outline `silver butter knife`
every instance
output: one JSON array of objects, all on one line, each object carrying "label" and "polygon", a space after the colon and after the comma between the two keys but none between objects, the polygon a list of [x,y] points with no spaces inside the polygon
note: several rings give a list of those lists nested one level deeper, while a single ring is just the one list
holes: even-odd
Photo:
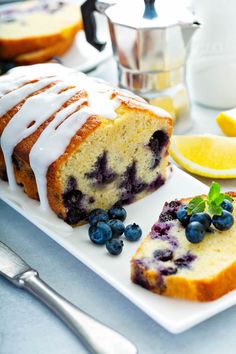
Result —
[{"label": "silver butter knife", "polygon": [[2,275],[15,285],[28,291],[39,299],[44,303],[66,323],[82,341],[89,351],[94,354],[137,354],[137,348],[127,338],[96,320],[65,299],[43,281],[40,278],[36,270],[32,269],[29,265],[14,252],[2,242],[0,242],[0,274]]}]

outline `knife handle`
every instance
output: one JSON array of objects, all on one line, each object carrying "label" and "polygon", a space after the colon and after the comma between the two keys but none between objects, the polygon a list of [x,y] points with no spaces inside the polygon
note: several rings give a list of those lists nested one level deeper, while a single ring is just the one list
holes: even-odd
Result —
[{"label": "knife handle", "polygon": [[137,354],[137,349],[127,338],[96,320],[65,299],[43,281],[35,270],[29,270],[18,277],[17,282],[19,286],[27,290],[34,295],[49,307],[52,311],[58,315],[60,319],[66,323],[80,338],[92,354],[119,354],[123,353],[128,354]]}]

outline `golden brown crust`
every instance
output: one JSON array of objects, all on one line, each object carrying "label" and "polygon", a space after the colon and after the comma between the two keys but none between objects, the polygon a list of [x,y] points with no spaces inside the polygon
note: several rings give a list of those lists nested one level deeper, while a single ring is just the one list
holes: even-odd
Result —
[{"label": "golden brown crust", "polygon": [[[218,274],[214,277],[209,279],[195,280],[188,280],[184,278],[175,276],[171,276],[166,277],[165,282],[165,287],[161,290],[158,284],[158,274],[153,271],[142,269],[142,267],[136,264],[134,260],[132,260],[132,268],[131,277],[133,282],[141,285],[153,292],[159,294],[171,297],[180,298],[196,301],[206,302],[208,301],[212,301],[218,298],[235,289],[236,289],[236,262],[232,264],[227,268]],[[144,280],[140,282],[141,273]]]},{"label": "golden brown crust", "polygon": [[40,63],[45,62],[56,56],[60,56],[64,54],[71,46],[72,45],[74,40],[74,35],[73,37],[62,40],[59,42],[51,46],[35,51],[29,53],[25,53],[18,56],[14,58],[15,63],[19,64],[20,65],[28,65]]},{"label": "golden brown crust", "polygon": [[[39,127],[35,132],[23,140],[15,147],[14,152],[14,159],[20,164],[20,169],[17,169],[15,165],[14,170],[17,183],[22,184],[26,193],[30,197],[34,199],[38,199],[38,195],[36,183],[34,175],[32,170],[29,164],[29,155],[32,147],[37,140],[41,133],[45,128],[53,119],[56,113],[50,117],[42,124]],[[0,118],[0,136],[8,123],[12,118],[20,109],[24,103],[27,99],[27,98],[45,91],[47,89],[53,85],[53,83],[43,88],[30,95],[25,99],[14,107],[8,112]],[[65,102],[65,104],[59,109],[63,109],[72,103],[86,96],[85,91],[81,91]],[[2,177],[5,173],[5,167],[4,156],[0,147],[0,174]]]},{"label": "golden brown crust", "polygon": [[[54,212],[63,219],[66,218],[66,212],[62,198],[63,192],[61,184],[57,176],[58,170],[63,162],[73,153],[86,138],[90,134],[102,123],[95,117],[90,117],[84,125],[76,134],[71,141],[64,154],[49,167],[47,175],[48,200],[49,204]],[[23,187],[24,191],[30,198],[38,200],[38,192],[35,177],[29,163],[29,154],[32,147],[42,131],[52,119],[52,118],[39,127],[37,131],[17,145],[14,151],[14,160],[17,161],[17,166],[13,163],[16,182]],[[5,170],[5,165],[3,156],[0,149],[0,173]]]},{"label": "golden brown crust", "polygon": [[34,175],[32,170],[27,162],[20,157],[15,155],[13,155],[14,157],[13,161],[14,172],[17,184],[21,185],[22,186],[24,191],[30,198],[38,200],[39,199],[38,194],[37,188]]},{"label": "golden brown crust", "polygon": [[[167,132],[169,136],[171,136],[173,128],[173,119],[169,116],[167,116],[160,118],[155,114],[147,108],[142,106],[140,106],[138,105],[138,101],[133,102],[133,100],[128,100],[123,102],[122,101],[122,105],[126,107],[126,109],[127,109],[138,112],[142,111],[146,114],[148,114],[151,118],[156,119],[165,119],[165,120],[167,123]],[[169,143],[168,147],[170,145],[170,141]]]},{"label": "golden brown crust", "polygon": [[49,204],[54,211],[57,215],[64,219],[66,216],[66,211],[62,199],[63,191],[61,187],[61,184],[57,176],[58,171],[60,167],[68,158],[70,156],[78,149],[80,145],[88,136],[90,134],[98,128],[102,121],[95,116],[91,116],[87,121],[82,128],[78,130],[75,136],[73,137],[64,154],[60,156],[60,158],[50,165],[48,170],[47,177],[48,198]]},{"label": "golden brown crust", "polygon": [[73,39],[76,33],[83,28],[82,21],[69,27],[60,33],[57,33],[45,36],[37,37],[30,37],[19,39],[0,39],[0,58],[5,60],[9,59],[13,59],[18,56],[22,54],[28,53],[52,46],[57,44],[61,41],[63,41],[66,39]]},{"label": "golden brown crust", "polygon": [[[26,138],[21,141],[15,148],[14,151],[14,155],[21,157],[25,162],[29,163],[29,154],[32,147],[34,145],[41,133],[46,127],[54,118],[57,112],[50,117],[42,124],[39,127],[35,132]],[[68,100],[61,106],[60,110],[68,106],[72,103],[86,96],[86,93],[83,91],[78,92],[80,93],[75,94],[72,98]]]},{"label": "golden brown crust", "polygon": [[[155,293],[171,297],[181,298],[191,300],[204,302],[208,301],[212,301],[222,296],[231,291],[236,289],[236,262],[233,263],[228,267],[213,277],[205,279],[189,280],[177,275],[165,277],[165,286],[160,287],[160,283],[158,280],[158,273],[152,270],[148,270],[136,261],[135,258],[142,246],[141,244],[137,250],[131,261],[131,278],[133,282],[141,285],[151,291]],[[231,191],[226,193],[236,200],[236,192]],[[187,202],[192,198],[184,198],[180,201]]]}]

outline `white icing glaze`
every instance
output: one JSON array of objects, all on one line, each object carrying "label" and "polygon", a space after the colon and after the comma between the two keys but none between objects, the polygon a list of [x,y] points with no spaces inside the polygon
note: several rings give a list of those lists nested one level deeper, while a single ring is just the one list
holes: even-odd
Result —
[{"label": "white icing glaze", "polygon": [[92,109],[94,114],[101,116],[108,119],[115,119],[117,115],[115,111],[120,105],[121,100],[116,98],[111,99],[111,95],[114,89],[104,81],[96,78],[89,77],[82,73],[77,73],[73,72],[68,74],[67,78],[70,83],[75,85],[86,91],[88,95],[88,105]]},{"label": "white icing glaze", "polygon": [[94,113],[108,119],[114,119],[118,116],[117,115],[115,111],[119,106],[121,101],[116,98],[111,99],[110,96],[111,96],[111,92],[107,91],[103,92],[102,93],[97,91],[96,89],[90,89],[88,92],[89,105],[92,109]]},{"label": "white icing glaze", "polygon": [[[35,176],[38,190],[39,198],[43,209],[48,209],[47,190],[47,175],[48,167],[62,155],[66,149],[72,137],[84,123],[84,119],[80,113],[81,111],[74,113],[82,103],[86,102],[88,99],[82,99],[77,101],[60,111],[41,134],[37,141],[32,148],[29,156],[30,164]],[[68,131],[68,127],[64,132],[65,123],[63,126],[64,119],[66,119],[67,124],[75,120],[75,129]],[[91,116],[91,109],[88,115]]]},{"label": "white icing glaze", "polygon": [[0,99],[0,116],[2,116],[8,112],[11,109],[22,101],[27,97],[37,91],[40,90],[45,87],[51,83],[55,81],[55,78],[50,78],[46,79],[43,79],[35,83],[28,84],[23,86],[8,93],[2,97]]},{"label": "white icing glaze", "polygon": [[8,71],[8,73],[0,78],[0,97],[11,91],[12,91],[24,84],[30,81],[37,80],[43,78],[59,76],[64,76],[75,72],[73,69],[67,68],[59,64],[47,63],[49,64],[39,64],[27,66],[27,72],[24,66],[16,67]]},{"label": "white icing glaze", "polygon": [[[16,184],[12,162],[12,156],[15,146],[25,138],[32,134],[37,128],[53,114],[61,109],[43,131],[32,148],[29,156],[30,164],[35,176],[42,209],[49,210],[47,195],[47,175],[48,167],[64,153],[71,140],[78,130],[84,125],[88,118],[94,114],[109,119],[115,119],[117,115],[116,110],[123,101],[130,101],[138,106],[152,111],[160,116],[167,116],[166,112],[152,107],[140,99],[136,100],[134,95],[130,92],[115,90],[105,82],[101,80],[87,77],[86,75],[64,67],[59,64],[40,64],[31,66],[14,68],[6,75],[0,79],[0,117],[6,113],[16,105],[26,98],[28,98],[17,113],[14,115],[5,128],[0,141],[4,155],[9,185],[11,189],[15,189]],[[75,94],[80,91],[86,91],[87,97],[79,100],[62,109],[61,106]],[[29,97],[27,97],[52,83],[56,83],[52,87],[39,94]],[[80,107],[84,102],[89,106]],[[26,83],[34,80],[39,80],[34,83]],[[118,93],[112,98],[114,92]]]},{"label": "white icing glaze", "polygon": [[1,77],[3,78],[0,77],[0,98],[4,95],[14,90],[24,84],[28,82],[29,80],[29,79],[25,77],[26,78],[21,78],[14,80],[10,80],[5,76]]},{"label": "white icing glaze", "polygon": [[[49,89],[40,94],[28,98],[20,109],[13,117],[7,125],[3,132],[1,139],[1,146],[3,151],[8,179],[10,188],[14,189],[16,185],[12,163],[12,156],[15,146],[25,138],[32,134],[36,129],[54,113],[70,98],[79,90],[76,88],[70,89],[59,94],[60,91],[68,87],[67,84],[62,82],[57,84]],[[32,122],[34,123],[30,126],[29,126]]]},{"label": "white icing glaze", "polygon": [[29,75],[37,77],[48,76],[52,76],[59,75],[67,73],[75,72],[75,70],[73,69],[68,68],[60,64],[54,63],[49,63],[45,64],[40,64],[28,65],[27,67],[23,66],[19,66],[11,69],[12,70],[9,70],[6,76],[11,75],[15,77],[24,77],[25,75]]}]

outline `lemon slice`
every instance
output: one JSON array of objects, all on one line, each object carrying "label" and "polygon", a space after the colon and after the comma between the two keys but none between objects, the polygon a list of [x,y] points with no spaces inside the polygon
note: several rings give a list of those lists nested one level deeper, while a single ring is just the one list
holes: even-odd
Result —
[{"label": "lemon slice", "polygon": [[192,173],[202,176],[214,178],[220,178],[224,179],[229,178],[236,178],[236,138],[224,137],[212,135],[194,135],[190,136],[173,136],[171,142],[170,153],[173,159],[183,168]]},{"label": "lemon slice", "polygon": [[219,126],[225,135],[232,137],[236,137],[236,108],[222,112],[217,116],[216,120]]}]

